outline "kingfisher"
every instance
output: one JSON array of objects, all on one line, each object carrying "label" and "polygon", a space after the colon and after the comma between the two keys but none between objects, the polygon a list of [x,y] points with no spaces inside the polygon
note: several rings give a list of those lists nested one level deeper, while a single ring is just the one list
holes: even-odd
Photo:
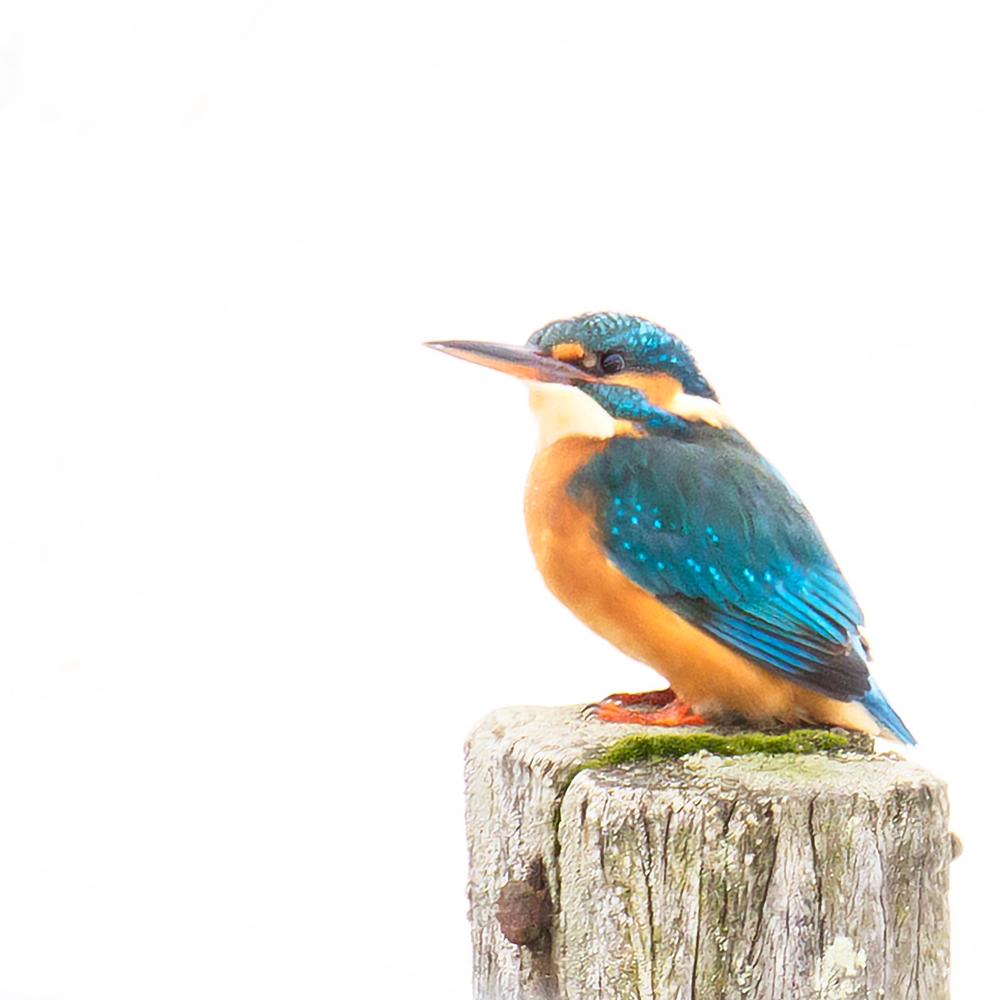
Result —
[{"label": "kingfisher", "polygon": [[602,719],[667,726],[741,722],[763,727],[803,723],[837,726],[913,744],[915,739],[871,677],[861,608],[808,510],[780,474],[735,427],[686,345],[664,328],[639,316],[599,311],[552,322],[533,333],[525,346],[462,340],[429,342],[429,348],[518,377],[526,383],[540,436],[526,486],[525,514],[530,547],[546,585],[580,620],[627,655],[652,667],[670,682],[666,691],[610,695],[596,707]]}]

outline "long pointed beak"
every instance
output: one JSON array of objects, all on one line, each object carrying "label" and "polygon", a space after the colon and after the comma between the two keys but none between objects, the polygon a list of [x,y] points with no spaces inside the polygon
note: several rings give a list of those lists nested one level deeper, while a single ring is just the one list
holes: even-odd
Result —
[{"label": "long pointed beak", "polygon": [[597,377],[567,363],[542,355],[527,347],[485,342],[457,341],[426,342],[426,346],[467,361],[509,374],[521,379],[568,384],[575,381],[600,381]]}]

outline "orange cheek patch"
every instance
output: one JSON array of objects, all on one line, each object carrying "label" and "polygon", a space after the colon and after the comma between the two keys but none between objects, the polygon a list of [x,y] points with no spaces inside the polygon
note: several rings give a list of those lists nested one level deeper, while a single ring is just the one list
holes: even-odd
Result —
[{"label": "orange cheek patch", "polygon": [[682,389],[679,381],[668,375],[630,372],[624,372],[604,378],[606,382],[630,386],[641,391],[652,405],[670,411],[672,403]]},{"label": "orange cheek patch", "polygon": [[582,345],[574,342],[557,344],[552,346],[551,356],[557,360],[570,362],[582,359],[586,353]]}]

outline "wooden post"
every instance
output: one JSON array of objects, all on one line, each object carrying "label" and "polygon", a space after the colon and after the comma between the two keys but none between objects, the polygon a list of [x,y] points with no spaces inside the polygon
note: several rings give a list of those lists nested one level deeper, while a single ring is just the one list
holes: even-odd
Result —
[{"label": "wooden post", "polygon": [[[868,744],[847,752],[722,756],[704,751],[681,759],[588,767],[625,735],[651,736],[649,729],[585,720],[581,706],[559,708],[504,708],[493,713],[470,735],[466,752],[471,917],[474,949],[474,996],[479,1000],[946,1000],[948,996],[949,940],[947,890],[952,849],[944,784],[930,773],[893,755],[873,755]],[[703,729],[663,733],[668,740]]]}]

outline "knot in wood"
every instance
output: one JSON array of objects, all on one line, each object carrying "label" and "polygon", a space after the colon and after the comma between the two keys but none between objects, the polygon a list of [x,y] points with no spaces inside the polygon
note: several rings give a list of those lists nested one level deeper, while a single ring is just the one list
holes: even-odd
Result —
[{"label": "knot in wood", "polygon": [[508,881],[501,889],[497,905],[497,917],[502,934],[510,942],[519,945],[527,945],[537,940],[548,928],[551,921],[552,909],[548,892],[544,887],[536,888],[530,879]]},{"label": "knot in wood", "polygon": [[949,834],[951,845],[951,859],[954,860],[961,856],[964,851],[964,846],[960,838],[955,832],[951,831]]}]

